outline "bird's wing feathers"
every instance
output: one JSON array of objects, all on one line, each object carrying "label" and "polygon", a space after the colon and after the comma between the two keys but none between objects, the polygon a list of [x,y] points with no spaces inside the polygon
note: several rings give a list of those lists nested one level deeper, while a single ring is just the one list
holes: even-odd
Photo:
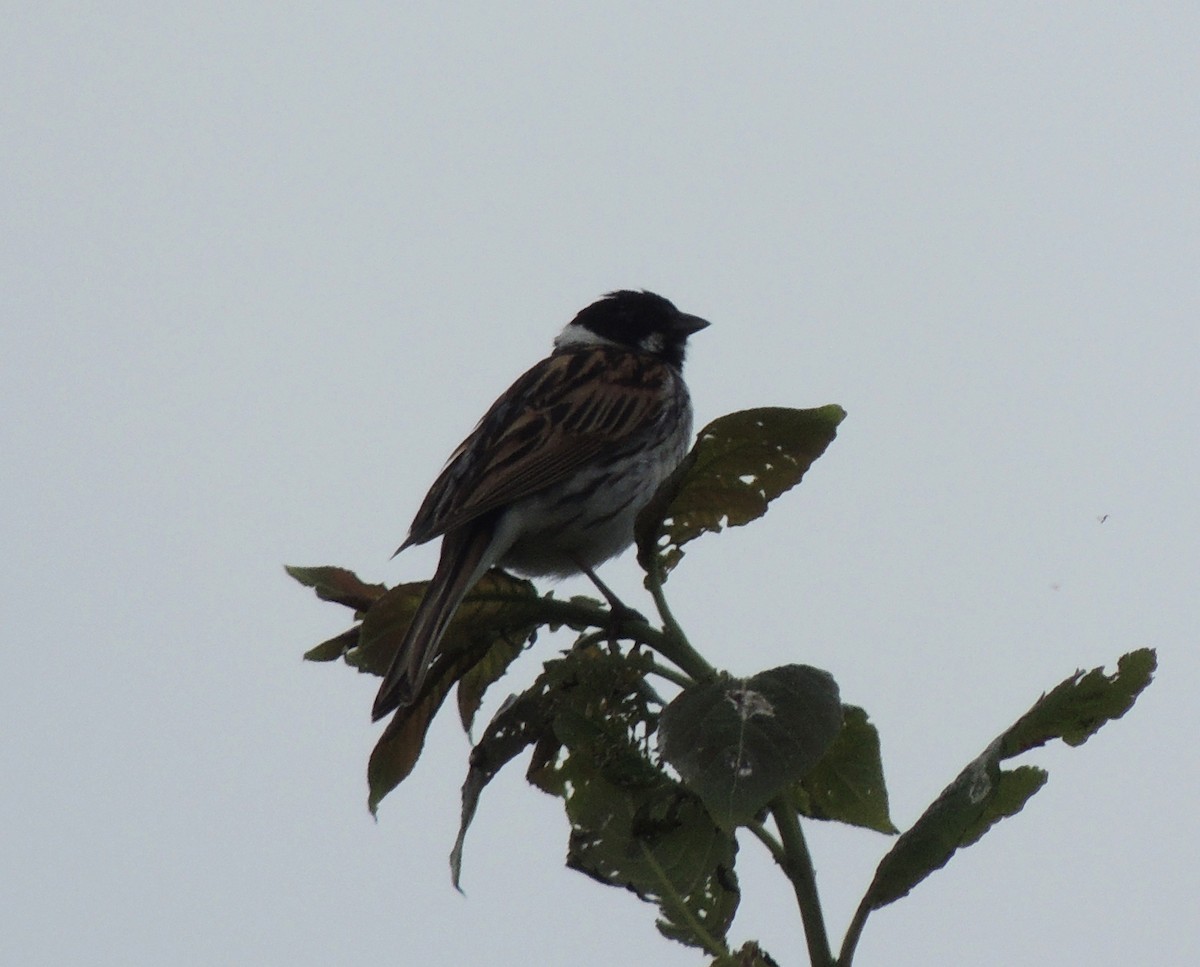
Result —
[{"label": "bird's wing feathers", "polygon": [[376,721],[398,708],[408,706],[418,699],[443,637],[462,600],[494,560],[491,554],[492,531],[485,527],[464,530],[448,536],[444,542],[436,574],[424,594],[384,677],[374,704],[372,719]]},{"label": "bird's wing feathers", "polygon": [[666,365],[650,357],[600,346],[553,354],[525,373],[493,406],[458,449],[428,493],[414,521],[405,546],[422,543],[500,507],[536,493],[559,482],[607,448],[612,447],[659,417],[665,400],[664,385],[674,377]]}]

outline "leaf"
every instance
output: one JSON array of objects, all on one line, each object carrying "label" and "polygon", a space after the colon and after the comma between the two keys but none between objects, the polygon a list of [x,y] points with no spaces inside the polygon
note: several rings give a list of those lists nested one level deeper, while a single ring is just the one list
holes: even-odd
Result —
[{"label": "leaf", "polygon": [[847,705],[843,707],[844,719],[842,729],[826,753],[801,781],[797,800],[803,815],[816,819],[842,822],[888,834],[899,833],[890,818],[887,793],[883,775],[878,732],[863,709]]},{"label": "leaf", "polygon": [[383,677],[401,644],[427,586],[427,582],[398,584],[386,592],[367,610],[362,621],[358,646],[344,656],[348,665],[364,672]]},{"label": "leaf", "polygon": [[575,649],[562,659],[547,663],[539,683],[552,709],[550,726],[538,742],[529,771],[530,782],[564,799],[571,828],[567,865],[607,884],[624,887],[660,907],[659,930],[670,938],[720,954],[739,896],[733,867],[737,846],[732,836],[718,829],[698,798],[665,773],[650,757],[646,738],[655,726],[654,702],[643,680],[652,662],[649,653],[614,654],[594,645]]},{"label": "leaf", "polygon": [[453,655],[441,657],[432,668],[420,695],[415,703],[394,713],[372,752],[368,767],[369,807],[374,815],[382,799],[412,772],[419,757],[428,728],[451,688],[480,661],[487,661],[492,651],[512,655],[513,644],[508,639],[499,638],[483,649],[460,651]]},{"label": "leaf", "polygon": [[[387,793],[411,774],[422,749],[428,728],[450,689],[480,664],[488,668],[488,681],[472,685],[478,694],[507,668],[537,627],[537,618],[531,616],[539,599],[531,583],[494,570],[488,573],[468,595],[452,619],[417,703],[396,712],[373,750],[368,767],[369,806],[373,814]],[[398,585],[379,599],[363,618],[359,647],[346,655],[346,661],[364,671],[382,675],[388,668],[424,591],[425,584]]]},{"label": "leaf", "polygon": [[395,713],[372,750],[368,765],[368,806],[372,814],[376,816],[379,805],[389,792],[410,775],[420,755],[429,726],[445,698],[450,686],[449,682],[437,681],[431,689],[427,688],[416,703]]},{"label": "leaf", "polygon": [[316,662],[327,662],[336,660],[344,657],[346,653],[359,645],[360,626],[356,625],[345,632],[314,647],[304,654],[304,660]]},{"label": "leaf", "polygon": [[737,843],[733,836],[717,827],[699,800],[661,773],[618,769],[601,758],[576,749],[562,768],[571,788],[566,807],[572,826],[567,865],[605,884],[624,887],[660,907],[659,930],[668,938],[718,954],[735,913],[740,896],[734,871]]},{"label": "leaf", "polygon": [[995,795],[999,785],[999,742],[994,742],[985,752],[964,769],[910,829],[904,832],[878,866],[864,903],[875,909],[902,897],[930,873],[946,864],[957,849],[966,844],[968,831],[977,829],[982,821],[990,798]]},{"label": "leaf", "polygon": [[685,785],[700,796],[712,817],[726,831],[753,821],[757,813],[781,790],[803,778],[814,767],[842,730],[843,714],[836,683],[827,672],[801,665],[786,665],[743,679],[726,678],[691,686],[679,694],[662,713],[658,734],[660,755],[678,771]]},{"label": "leaf", "polygon": [[936,869],[943,867],[957,850],[976,841],[1000,819],[1016,814],[1046,781],[1047,773],[1031,766],[1001,771],[1000,762],[1059,737],[1073,746],[1082,743],[1103,724],[1124,714],[1151,680],[1157,662],[1153,650],[1142,649],[1121,657],[1116,674],[1108,676],[1100,669],[1076,673],[1047,694],[961,772],[909,830],[902,834],[878,867],[861,907],[875,910],[903,896]]},{"label": "leaf", "polygon": [[639,516],[637,530],[638,560],[644,570],[651,573],[656,561],[664,577],[683,556],[682,546],[705,532],[718,532],[725,526],[741,526],[765,514],[770,502],[799,483],[805,472],[835,438],[837,427],[846,415],[841,407],[831,405],[807,410],[772,407],[745,410],[718,418],[700,432],[696,443],[674,474],[667,480]]},{"label": "leaf", "polygon": [[1117,674],[1106,676],[1102,667],[1086,673],[1079,671],[1045,695],[1004,735],[1004,757],[1008,758],[1042,745],[1054,738],[1060,738],[1070,746],[1081,745],[1109,720],[1119,718],[1131,708],[1140,692],[1151,682],[1157,663],[1153,649],[1140,649],[1119,658]]},{"label": "leaf", "polygon": [[469,772],[462,789],[462,809],[459,832],[450,859],[453,886],[460,890],[461,867],[466,834],[473,819],[482,791],[503,766],[530,745],[540,740],[546,733],[550,724],[551,701],[547,697],[543,688],[536,685],[519,696],[512,696],[495,715],[471,753]]},{"label": "leaf", "polygon": [[473,818],[482,791],[501,767],[528,746],[537,744],[540,750],[530,768],[529,781],[555,795],[563,796],[565,791],[554,772],[561,743],[552,729],[558,715],[594,714],[599,720],[610,719],[619,734],[641,727],[652,716],[642,701],[637,700],[649,662],[648,656],[625,656],[603,652],[594,646],[571,651],[563,658],[547,662],[535,683],[519,696],[511,696],[493,718],[479,742],[472,749],[469,772],[462,791],[463,804],[459,835],[451,857],[452,877],[458,887],[465,834]]},{"label": "leaf", "polygon": [[344,605],[356,611],[366,611],[387,589],[382,584],[366,584],[349,570],[332,566],[312,567],[285,566],[286,572],[298,582],[315,590],[319,598]]},{"label": "leaf", "polygon": [[[466,596],[450,623],[440,645],[437,662],[456,661],[462,653],[474,653],[477,662],[491,646],[500,640],[524,644],[539,624],[537,613],[538,594],[531,582],[519,579],[500,571],[493,570],[487,573]],[[388,668],[404,637],[427,587],[427,581],[397,585],[385,594],[368,610],[363,620],[359,647],[347,655],[347,662],[362,671],[382,676]]]},{"label": "leaf", "polygon": [[513,635],[497,639],[478,662],[458,680],[457,703],[460,720],[464,731],[470,735],[475,716],[482,704],[487,689],[504,675],[511,664],[524,649],[527,643],[532,644],[536,639],[536,625],[534,630],[523,636]]},{"label": "leaf", "polygon": [[985,808],[972,826],[968,827],[963,834],[960,847],[968,846],[977,841],[994,825],[1002,819],[1017,814],[1024,805],[1047,781],[1049,775],[1045,770],[1031,766],[1021,766],[1011,770],[1000,770],[998,783],[993,795],[988,798]]}]

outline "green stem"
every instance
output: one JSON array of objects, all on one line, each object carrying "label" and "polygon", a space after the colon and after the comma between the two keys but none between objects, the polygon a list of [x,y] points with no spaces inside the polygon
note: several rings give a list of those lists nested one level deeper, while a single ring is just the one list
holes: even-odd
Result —
[{"label": "green stem", "polygon": [[690,676],[685,673],[681,672],[657,662],[652,662],[650,666],[650,672],[663,678],[684,689],[689,687],[695,684],[695,680]]},{"label": "green stem", "polygon": [[547,624],[567,626],[579,632],[595,627],[599,639],[615,638],[646,645],[658,652],[664,644],[665,633],[640,618],[619,616],[610,610],[597,604],[588,604],[579,599],[566,600],[544,597],[537,601],[536,619]]},{"label": "green stem", "polygon": [[664,646],[653,646],[662,654],[698,681],[713,679],[718,672],[691,645],[668,605],[663,588],[664,576],[660,561],[655,557],[651,569],[647,574],[646,585],[651,594],[664,625]]},{"label": "green stem", "polygon": [[838,967],[851,967],[853,957],[867,919],[872,909],[867,902],[866,897],[857,909],[846,935],[837,963]]},{"label": "green stem", "polygon": [[782,846],[776,838],[764,827],[762,823],[756,822],[746,827],[769,851],[777,864],[782,868],[786,868],[787,860]]},{"label": "green stem", "polygon": [[784,793],[771,802],[771,812],[779,832],[785,858],[784,870],[793,885],[804,927],[811,964],[815,967],[835,967],[820,905],[812,862],[799,822],[797,810],[789,795]]},{"label": "green stem", "polygon": [[[564,600],[543,596],[536,601],[536,617],[549,623],[566,625],[578,630],[593,627],[607,630],[620,638],[646,645],[674,664],[694,680],[703,680],[715,677],[716,671],[690,645],[667,609],[663,617],[666,627],[661,630],[651,625],[643,619],[623,617],[602,606],[590,604],[578,599]],[[661,614],[666,605],[660,589],[655,598]]]},{"label": "green stem", "polygon": [[670,608],[665,596],[664,587],[664,575],[660,564],[656,559],[652,572],[647,575],[647,585],[664,624],[664,629],[669,633],[686,640],[686,636]]}]

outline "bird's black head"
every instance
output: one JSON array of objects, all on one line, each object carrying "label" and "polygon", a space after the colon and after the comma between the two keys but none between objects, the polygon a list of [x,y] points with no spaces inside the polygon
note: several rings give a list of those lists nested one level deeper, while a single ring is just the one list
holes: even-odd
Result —
[{"label": "bird's black head", "polygon": [[647,291],[620,290],[611,293],[580,311],[555,340],[556,348],[584,345],[605,344],[622,346],[658,357],[678,368],[683,364],[687,337],[710,324],[705,320],[679,311],[668,299]]}]

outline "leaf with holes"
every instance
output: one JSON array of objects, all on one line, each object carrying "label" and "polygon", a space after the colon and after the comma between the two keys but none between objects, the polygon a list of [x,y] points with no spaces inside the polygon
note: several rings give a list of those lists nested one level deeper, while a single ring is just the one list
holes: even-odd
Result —
[{"label": "leaf with holes", "polygon": [[838,405],[805,410],[771,407],[746,410],[720,417],[702,429],[692,450],[639,516],[637,527],[638,560],[649,573],[656,562],[664,575],[680,561],[683,545],[706,532],[716,532],[727,526],[741,526],[764,515],[771,501],[799,483],[811,464],[827,449],[846,413]]},{"label": "leaf with holes", "polygon": [[1003,771],[999,763],[1059,737],[1072,746],[1082,743],[1108,721],[1121,717],[1151,680],[1157,659],[1152,649],[1141,649],[1121,657],[1116,674],[1106,675],[1102,668],[1074,674],[1048,693],[961,772],[908,831],[902,834],[877,868],[876,874],[861,907],[875,910],[903,896],[935,870],[944,866],[958,849],[973,844],[1001,819],[1017,814],[1046,781],[1046,771],[1029,765]]},{"label": "leaf with holes", "polygon": [[573,649],[562,658],[549,661],[534,686],[497,717],[498,726],[475,749],[485,749],[464,790],[464,820],[468,819],[479,789],[499,763],[523,745],[537,743],[527,775],[531,784],[564,800],[571,827],[567,864],[606,884],[627,888],[660,908],[659,930],[672,939],[718,953],[739,901],[734,865],[737,844],[732,836],[718,828],[698,798],[671,777],[649,755],[645,736],[653,727],[657,702],[644,680],[653,662],[648,653],[620,654],[592,645]]}]

